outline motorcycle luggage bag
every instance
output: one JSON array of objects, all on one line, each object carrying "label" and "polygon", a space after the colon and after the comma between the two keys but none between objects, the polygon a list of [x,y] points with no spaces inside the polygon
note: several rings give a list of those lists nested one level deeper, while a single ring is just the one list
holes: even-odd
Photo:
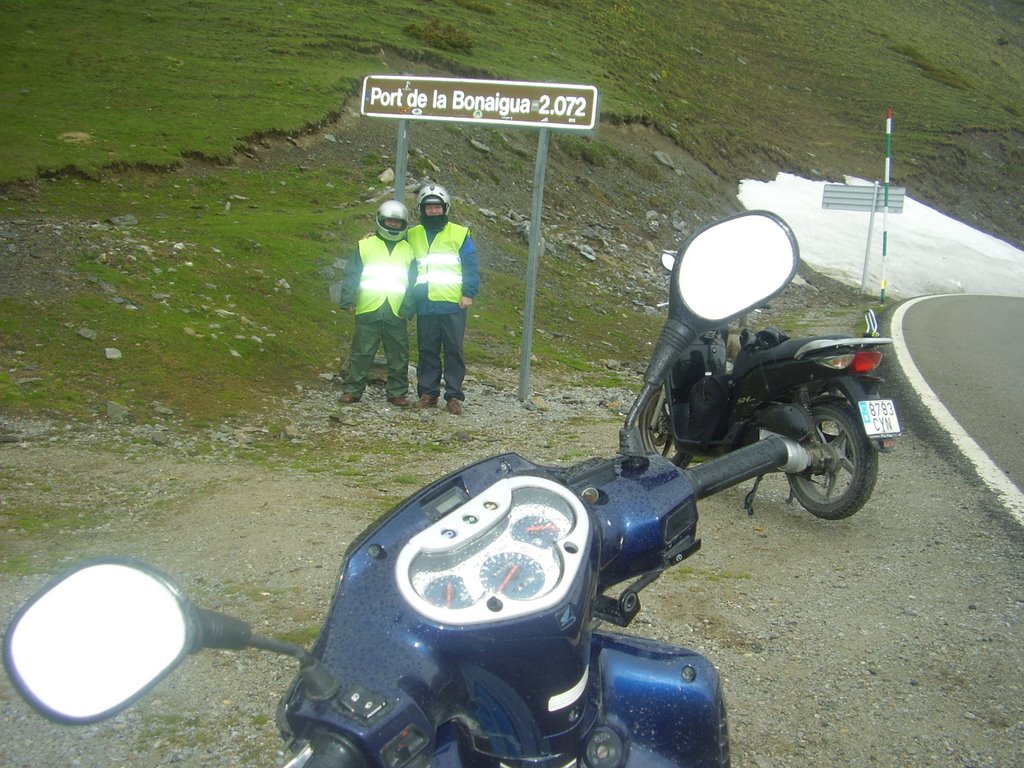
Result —
[{"label": "motorcycle luggage bag", "polygon": [[689,409],[687,429],[687,439],[698,441],[705,447],[713,441],[723,437],[727,427],[730,396],[730,376],[723,374],[704,376],[692,386],[689,396]]}]

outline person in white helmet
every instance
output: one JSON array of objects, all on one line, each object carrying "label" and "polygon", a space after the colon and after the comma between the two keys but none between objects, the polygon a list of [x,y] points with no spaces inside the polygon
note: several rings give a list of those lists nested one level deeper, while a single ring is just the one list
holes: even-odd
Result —
[{"label": "person in white helmet", "polygon": [[419,356],[417,367],[417,408],[431,408],[438,404],[442,378],[445,385],[444,397],[448,414],[460,415],[465,397],[462,387],[466,369],[463,346],[468,310],[481,287],[478,258],[469,228],[450,222],[448,218],[451,202],[449,194],[444,187],[430,183],[418,190],[417,201],[420,224],[409,229],[408,237],[416,256],[417,266],[416,282],[413,293],[417,303],[417,337]]},{"label": "person in white helmet", "polygon": [[349,357],[349,372],[342,385],[341,404],[357,403],[364,393],[369,372],[378,349],[383,342],[387,372],[386,396],[390,404],[407,408],[409,351],[408,318],[415,314],[415,305],[410,293],[416,274],[414,252],[406,237],[408,225],[408,209],[403,203],[392,200],[380,204],[376,216],[376,231],[361,239],[355,252],[347,261],[342,280],[340,306],[356,318]]}]

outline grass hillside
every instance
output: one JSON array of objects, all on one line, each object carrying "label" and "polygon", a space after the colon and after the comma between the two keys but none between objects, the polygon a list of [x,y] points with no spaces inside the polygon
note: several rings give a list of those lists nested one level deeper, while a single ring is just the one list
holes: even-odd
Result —
[{"label": "grass hillside", "polygon": [[172,1],[157,3],[8,0],[0,39],[5,53],[0,92],[6,115],[0,130],[0,181],[75,168],[89,175],[123,164],[172,165],[190,153],[227,160],[246,135],[296,131],[334,113],[367,73],[385,73],[387,52],[461,75],[592,84],[601,88],[605,119],[641,120],[655,125],[712,164],[717,156],[767,153],[781,161],[811,166],[819,156],[852,173],[878,173],[879,127],[887,106],[897,111],[902,153],[927,157],[954,134],[972,129],[1021,130],[1024,125],[1024,46],[1020,26],[995,13],[991,3],[959,0],[867,0],[855,4],[806,0],[742,2],[552,0],[404,2],[290,2],[246,0],[228,3]]},{"label": "grass hillside", "polygon": [[[199,420],[250,409],[332,367],[347,329],[326,298],[332,264],[368,226],[381,171],[393,162],[395,126],[345,113],[364,75],[402,72],[594,84],[602,94],[602,125],[595,139],[558,139],[552,159],[566,169],[561,194],[578,200],[580,209],[614,203],[625,220],[642,221],[647,210],[716,197],[747,175],[771,176],[779,170],[831,177],[854,174],[876,179],[881,172],[883,115],[887,106],[896,109],[898,168],[935,177],[932,189],[959,192],[974,164],[963,137],[986,135],[985,174],[1018,189],[1024,163],[1024,44],[1020,2],[889,1],[599,2],[592,0],[456,0],[436,2],[291,2],[259,0],[73,3],[68,0],[7,0],[0,35],[5,60],[0,75],[0,279],[0,406],[13,413],[42,410],[84,415],[111,399],[131,405],[160,402]],[[539,366],[597,380],[610,374],[595,358],[641,359],[658,323],[604,283],[587,294],[578,285],[592,278],[577,261],[562,259],[547,266],[538,305],[562,331],[538,339]],[[458,210],[504,259],[484,264],[486,288],[473,323],[472,352],[480,362],[514,366],[520,322],[521,267],[526,245],[504,235],[466,204]],[[457,197],[477,181],[519,190],[519,210],[527,210],[535,140],[531,132],[490,130],[476,135],[496,149],[490,154],[446,162],[447,148],[411,157],[412,173],[454,183]],[[702,170],[669,177],[606,138],[618,124],[643,124],[669,139]],[[342,142],[328,165],[287,153],[341,121],[372,140]],[[429,135],[465,144],[465,129],[434,126]],[[592,180],[602,173],[624,180],[614,192]],[[633,194],[641,184],[660,184],[661,193]],[[136,223],[117,229],[109,220],[126,214]],[[655,247],[678,241],[678,233],[663,232]],[[123,359],[106,361],[105,348],[118,348]],[[615,264],[596,268],[628,280]],[[474,204],[497,209],[488,198]]]}]

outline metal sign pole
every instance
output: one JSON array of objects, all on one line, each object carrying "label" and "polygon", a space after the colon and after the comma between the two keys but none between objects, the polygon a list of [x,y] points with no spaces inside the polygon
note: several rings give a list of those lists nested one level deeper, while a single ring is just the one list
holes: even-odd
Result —
[{"label": "metal sign pole", "polygon": [[869,222],[861,284],[861,294],[867,294],[867,289],[868,271],[871,246],[873,235],[873,230],[875,211],[877,206],[878,188],[879,186],[876,180],[873,186],[873,192]]},{"label": "metal sign pole", "polygon": [[542,241],[541,226],[545,174],[549,140],[549,130],[543,127],[539,132],[538,146],[533,186],[526,281],[526,295],[524,309],[518,396],[520,402],[524,402],[529,393],[530,360],[531,356],[533,323],[534,318],[536,286],[539,267],[539,255]]},{"label": "metal sign pole", "polygon": [[405,119],[398,119],[398,135],[396,151],[394,188],[393,199],[405,204],[405,191],[408,161],[409,133],[409,121]]}]

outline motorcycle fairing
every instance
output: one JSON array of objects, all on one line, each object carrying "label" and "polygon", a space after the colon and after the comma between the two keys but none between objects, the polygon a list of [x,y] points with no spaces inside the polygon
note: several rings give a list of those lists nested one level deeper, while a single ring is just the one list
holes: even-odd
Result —
[{"label": "motorcycle fairing", "polygon": [[[669,646],[642,638],[607,632],[595,632],[593,636],[591,662],[593,682],[590,693],[601,713],[593,727],[613,730],[623,744],[622,768],[721,768],[728,765],[727,719],[720,678],[713,665],[703,656],[692,650]],[[436,750],[430,765],[434,768],[501,768],[507,766],[562,765],[557,761],[546,763],[480,759],[459,729],[449,724],[439,728]],[[584,768],[590,764],[578,757],[574,765]]]},{"label": "motorcycle fairing", "polygon": [[629,737],[630,754],[626,766],[728,766],[728,744],[725,709],[719,676],[711,662],[695,651],[666,645],[641,638],[613,633],[594,634],[592,667],[596,668],[605,709],[605,721]]},{"label": "motorcycle fairing", "polygon": [[600,546],[594,546],[592,530],[580,545],[584,560],[576,577],[562,586],[563,599],[536,612],[504,620],[498,612],[493,623],[461,625],[442,622],[419,613],[401,594],[395,574],[395,560],[409,540],[445,517],[438,509],[457,510],[447,501],[453,496],[471,500],[504,479],[539,477],[542,482],[552,482],[549,472],[510,453],[464,468],[407,499],[362,537],[348,552],[327,618],[313,651],[342,684],[343,692],[356,686],[384,703],[370,719],[355,717],[335,702],[311,702],[298,685],[284,708],[290,729],[298,736],[319,729],[340,731],[352,736],[367,755],[380,755],[386,743],[405,727],[420,727],[429,735],[424,750],[433,750],[437,725],[453,720],[463,723],[482,751],[507,758],[564,751],[561,742],[582,724],[583,696],[564,697],[586,678],[589,661],[589,606],[593,603]]}]

